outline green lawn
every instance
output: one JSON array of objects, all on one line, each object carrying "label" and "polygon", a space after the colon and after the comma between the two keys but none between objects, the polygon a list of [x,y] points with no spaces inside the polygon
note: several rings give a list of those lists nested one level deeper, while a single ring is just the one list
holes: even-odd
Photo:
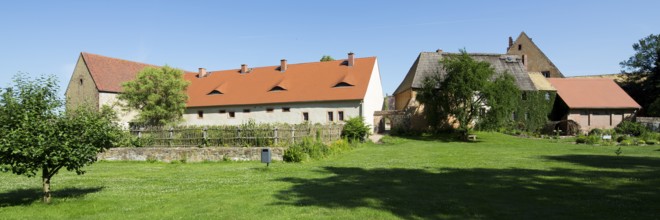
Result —
[{"label": "green lawn", "polygon": [[0,172],[0,219],[352,219],[651,219],[660,218],[660,146],[623,147],[622,156],[615,156],[615,146],[592,146],[557,143],[547,140],[522,139],[494,133],[479,133],[480,141],[475,143],[460,143],[441,139],[429,140],[401,139],[398,144],[368,145],[324,160],[299,164],[275,163],[268,168],[257,162],[231,162],[179,164],[119,162],[99,162],[87,168],[88,173],[80,177],[70,172],[63,172],[53,178],[54,202],[48,206],[40,202],[40,180]]}]

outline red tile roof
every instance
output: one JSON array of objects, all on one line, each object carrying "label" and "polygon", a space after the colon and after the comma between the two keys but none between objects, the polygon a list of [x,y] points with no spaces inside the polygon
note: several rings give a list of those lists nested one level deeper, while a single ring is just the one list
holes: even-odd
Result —
[{"label": "red tile roof", "polygon": [[[210,71],[210,74],[203,78],[197,78],[197,74],[186,74],[185,78],[192,82],[188,89],[189,100],[188,107],[228,105],[238,105],[325,101],[358,100],[364,99],[370,78],[376,64],[376,57],[367,58],[356,58],[354,66],[348,67],[345,60],[295,64],[288,64],[286,72],[280,72],[279,66],[260,67],[251,69],[249,73],[241,74],[239,69],[218,71]],[[222,94],[207,95],[215,89],[219,89]],[[334,87],[342,82],[352,85],[344,87]],[[277,86],[285,90],[270,91]]]},{"label": "red tile roof", "polygon": [[572,109],[600,108],[609,109],[615,109],[619,108],[628,109],[638,109],[642,107],[637,103],[620,87],[611,79],[603,78],[548,78],[547,80],[557,89],[557,93],[566,104]]},{"label": "red tile roof", "polygon": [[[262,104],[325,101],[358,100],[364,99],[369,81],[376,64],[376,57],[368,57],[366,58],[356,58],[354,66],[350,67],[346,65],[346,60],[293,64],[288,64],[286,71],[281,72],[278,66],[273,66],[252,68],[248,73],[241,74],[239,69],[215,71],[208,71],[207,77],[197,78],[197,72],[185,71],[184,78],[191,82],[187,91],[189,98],[187,105],[191,107]],[[103,92],[122,92],[121,83],[135,79],[139,71],[146,67],[158,67],[153,65],[102,56],[83,52],[81,54],[99,90]],[[334,87],[342,82],[353,86]],[[276,85],[285,90],[271,91]],[[222,94],[208,94],[215,90]]]}]

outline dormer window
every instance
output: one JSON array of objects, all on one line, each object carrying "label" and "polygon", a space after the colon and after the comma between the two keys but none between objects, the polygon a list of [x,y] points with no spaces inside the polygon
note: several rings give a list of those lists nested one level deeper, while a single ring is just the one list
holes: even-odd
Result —
[{"label": "dormer window", "polygon": [[354,86],[346,82],[340,82],[338,83],[334,86],[335,88],[340,87],[350,87]]},{"label": "dormer window", "polygon": [[206,95],[217,95],[224,94],[218,90],[214,90],[209,93]]},{"label": "dormer window", "polygon": [[280,86],[276,86],[274,87],[270,90],[268,91],[286,91],[286,89]]}]

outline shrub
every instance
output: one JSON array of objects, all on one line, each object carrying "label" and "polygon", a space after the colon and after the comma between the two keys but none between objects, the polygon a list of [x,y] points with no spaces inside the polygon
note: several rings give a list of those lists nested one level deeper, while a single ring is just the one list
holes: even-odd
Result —
[{"label": "shrub", "polygon": [[620,145],[628,146],[632,145],[632,141],[628,139],[622,141],[621,140]]},{"label": "shrub", "polygon": [[649,139],[651,140],[647,140],[645,141],[647,145],[654,145],[659,142],[656,141],[658,140]]},{"label": "shrub", "polygon": [[352,142],[356,140],[362,142],[367,138],[370,133],[370,129],[368,125],[366,125],[362,117],[356,117],[346,120],[346,123],[343,128],[341,134],[342,138],[345,138]]},{"label": "shrub", "polygon": [[576,139],[576,143],[579,144],[583,144],[587,142],[587,137],[585,136],[578,136]]},{"label": "shrub", "polygon": [[644,145],[647,143],[645,141],[640,139],[641,140],[637,140],[636,143],[638,145]]},{"label": "shrub", "polygon": [[630,138],[630,137],[626,135],[622,135],[618,137],[617,137],[616,141],[620,143],[621,142],[625,140],[631,139]]},{"label": "shrub", "polygon": [[600,143],[601,139],[601,137],[600,136],[592,135],[591,136],[587,136],[586,140],[586,144],[590,144],[591,145]]},{"label": "shrub", "polygon": [[630,121],[622,121],[615,129],[615,131],[620,134],[629,134],[635,136],[639,136],[647,132],[648,132],[648,128],[647,128],[643,125],[642,124]]},{"label": "shrub", "polygon": [[590,136],[602,136],[600,135],[604,134],[603,130],[598,128],[595,128],[591,130],[588,134]]},{"label": "shrub", "polygon": [[308,156],[304,151],[300,145],[295,145],[290,147],[284,152],[283,159],[286,162],[300,162],[304,161],[308,159]]}]

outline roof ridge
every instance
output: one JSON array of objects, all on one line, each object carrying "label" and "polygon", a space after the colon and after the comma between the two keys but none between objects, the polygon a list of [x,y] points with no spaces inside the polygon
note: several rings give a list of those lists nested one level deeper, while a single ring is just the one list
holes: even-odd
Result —
[{"label": "roof ridge", "polygon": [[[307,64],[324,63],[344,62],[348,59],[340,59],[342,60],[324,61],[305,62],[303,63],[291,63],[287,64],[287,66],[291,66]],[[269,65],[271,66],[267,66],[249,67],[254,70],[258,69],[271,68],[277,68],[281,66],[279,65]],[[237,69],[228,69],[214,70],[209,71],[211,72],[230,71],[236,70],[240,70],[240,68],[235,68]],[[359,60],[373,58],[377,59],[377,56],[370,56],[368,57],[363,57],[355,58],[356,60],[361,59]]]}]

